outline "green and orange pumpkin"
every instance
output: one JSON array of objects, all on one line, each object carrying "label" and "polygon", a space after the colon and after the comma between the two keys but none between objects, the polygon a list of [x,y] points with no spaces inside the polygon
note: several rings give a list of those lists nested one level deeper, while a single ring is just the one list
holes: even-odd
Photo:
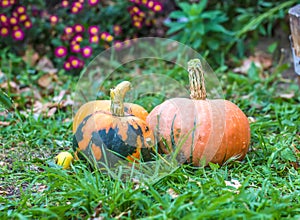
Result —
[{"label": "green and orange pumpkin", "polygon": [[167,100],[153,109],[147,117],[147,121],[150,127],[157,136],[157,140],[160,140],[159,149],[162,153],[178,152],[177,159],[183,163],[187,162],[197,166],[210,162],[222,164],[230,158],[243,159],[247,153],[250,141],[250,129],[248,119],[238,106],[229,101],[221,99],[210,100],[206,98],[206,92],[204,78],[204,72],[200,59],[195,59],[188,62],[188,68],[190,85],[191,99],[185,98],[175,98]]},{"label": "green and orange pumpkin", "polygon": [[[111,105],[111,100],[95,100],[86,103],[80,107],[78,111],[76,113],[73,120],[73,134],[75,133],[79,125],[83,120],[85,117],[97,111],[101,110],[106,111],[110,111]],[[148,112],[141,106],[133,103],[126,103],[125,101],[124,106],[124,112],[137,117],[140,118],[145,121],[147,116],[148,116]],[[116,90],[117,89],[121,87],[128,82],[125,81],[116,86]]]},{"label": "green and orange pumpkin", "polygon": [[152,148],[154,145],[154,136],[146,122],[141,118],[135,116],[128,113],[124,112],[124,97],[126,93],[130,88],[130,84],[127,80],[118,85],[115,89],[111,89],[110,96],[111,96],[110,111],[104,110],[95,111],[85,117],[79,124],[73,137],[73,146],[78,154],[83,153],[89,160],[96,161],[100,167],[102,163],[112,166],[119,162],[121,158],[130,161],[146,161],[152,159]]}]

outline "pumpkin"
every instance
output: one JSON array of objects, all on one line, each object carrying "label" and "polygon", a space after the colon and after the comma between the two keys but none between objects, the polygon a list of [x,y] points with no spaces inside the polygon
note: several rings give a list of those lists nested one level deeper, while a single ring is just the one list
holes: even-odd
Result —
[{"label": "pumpkin", "polygon": [[182,163],[192,163],[195,167],[210,162],[222,164],[230,158],[243,159],[247,153],[250,142],[250,129],[248,119],[239,107],[229,101],[221,99],[216,99],[212,100],[206,99],[206,93],[203,68],[199,59],[195,59],[188,62],[188,67],[190,86],[190,99],[186,98],[174,98],[167,100],[153,109],[147,117],[147,121],[150,127],[154,132],[159,143],[159,152],[167,154],[173,152],[177,152],[177,159]]},{"label": "pumpkin", "polygon": [[100,110],[92,113],[85,117],[79,125],[73,137],[73,146],[77,153],[82,152],[87,159],[97,162],[100,167],[102,163],[112,166],[119,162],[121,158],[132,162],[141,160],[146,161],[151,159],[152,155],[152,148],[154,144],[154,135],[145,121],[140,118],[124,112],[124,97],[126,93],[130,88],[130,84],[128,81],[124,81],[114,89],[111,89],[110,95],[111,99],[110,111]]},{"label": "pumpkin", "polygon": [[[82,122],[85,117],[93,113],[94,112],[101,110],[108,111],[110,110],[111,102],[110,100],[94,100],[96,101],[92,101],[88,102],[81,106],[75,115],[73,121],[73,134],[76,132],[78,125]],[[147,116],[148,116],[148,112],[141,106],[133,103],[124,103],[124,111],[129,114],[133,115],[140,118],[145,121]],[[116,86],[116,89],[123,86],[124,82],[121,82],[120,84]]]}]

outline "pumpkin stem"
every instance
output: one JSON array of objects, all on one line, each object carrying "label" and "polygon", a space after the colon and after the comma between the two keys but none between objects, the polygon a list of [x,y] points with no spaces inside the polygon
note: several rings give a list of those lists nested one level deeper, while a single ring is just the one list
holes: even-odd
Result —
[{"label": "pumpkin stem", "polygon": [[190,85],[190,97],[191,99],[200,100],[205,100],[206,98],[206,92],[205,85],[204,72],[203,67],[200,60],[198,59],[193,59],[188,62],[189,81]]},{"label": "pumpkin stem", "polygon": [[110,90],[111,105],[110,109],[112,114],[120,117],[124,116],[124,98],[126,94],[130,89],[131,87],[131,83],[128,81],[124,81],[120,83],[115,87],[116,88]]}]

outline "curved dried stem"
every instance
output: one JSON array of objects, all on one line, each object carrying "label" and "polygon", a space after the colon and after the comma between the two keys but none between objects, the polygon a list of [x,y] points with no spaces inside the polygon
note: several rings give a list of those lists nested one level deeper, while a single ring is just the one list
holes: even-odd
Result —
[{"label": "curved dried stem", "polygon": [[206,98],[206,90],[205,85],[204,72],[203,67],[200,60],[198,59],[193,59],[188,62],[189,81],[190,85],[190,97],[191,99],[200,100],[205,100]]},{"label": "curved dried stem", "polygon": [[128,81],[124,81],[119,84],[113,89],[110,90],[111,105],[110,109],[112,114],[120,117],[124,116],[124,99],[126,94],[131,88],[131,83]]}]

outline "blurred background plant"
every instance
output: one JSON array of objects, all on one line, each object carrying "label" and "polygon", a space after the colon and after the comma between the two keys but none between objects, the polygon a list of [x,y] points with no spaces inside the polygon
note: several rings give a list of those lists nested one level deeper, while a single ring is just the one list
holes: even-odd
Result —
[{"label": "blurred background plant", "polygon": [[230,0],[222,1],[208,0],[200,1],[193,1],[194,3],[176,0],[177,10],[171,12],[164,23],[168,27],[167,36],[186,44],[199,51],[204,57],[208,59],[210,64],[216,67],[223,66],[230,57],[229,52],[240,58],[244,56],[247,50],[253,52],[253,48],[257,45],[260,37],[265,36],[270,37],[274,36],[275,32],[285,31],[287,37],[289,32],[289,26],[287,18],[287,10],[292,6],[299,2],[295,0],[285,1],[268,1],[264,0],[254,1],[236,1]]},{"label": "blurred background plant", "polygon": [[24,55],[26,50],[31,47],[41,56],[45,55],[54,62],[56,67],[63,67],[66,71],[80,69],[94,56],[103,50],[114,45],[117,49],[127,45],[126,40],[147,35],[149,33],[150,27],[154,25],[156,14],[160,13],[163,9],[162,5],[159,1],[145,0],[114,1],[84,0],[41,1],[27,0],[23,1],[7,0],[1,1],[0,21],[1,47],[9,47],[10,51],[19,55]]},{"label": "blurred background plant", "polygon": [[[0,31],[1,39],[0,44],[1,48],[9,47],[9,51],[23,56],[29,49],[33,49],[32,53],[38,52],[39,57],[46,55],[54,64],[58,68],[62,68],[70,72],[78,72],[95,56],[109,47],[114,46],[116,50],[129,45],[127,40],[145,36],[155,36],[172,38],[190,46],[202,54],[214,68],[225,67],[233,60],[241,59],[259,43],[260,37],[271,37],[283,31],[287,37],[289,30],[287,18],[287,9],[296,4],[298,0],[281,1],[269,1],[263,0],[238,2],[231,0],[222,1],[210,0],[197,1],[161,0],[129,0],[125,1],[119,0],[112,1],[104,0],[59,0],[47,1],[25,0],[21,1],[13,0],[2,0],[0,6]],[[277,48],[278,44],[274,43],[271,47],[272,53]]]}]

